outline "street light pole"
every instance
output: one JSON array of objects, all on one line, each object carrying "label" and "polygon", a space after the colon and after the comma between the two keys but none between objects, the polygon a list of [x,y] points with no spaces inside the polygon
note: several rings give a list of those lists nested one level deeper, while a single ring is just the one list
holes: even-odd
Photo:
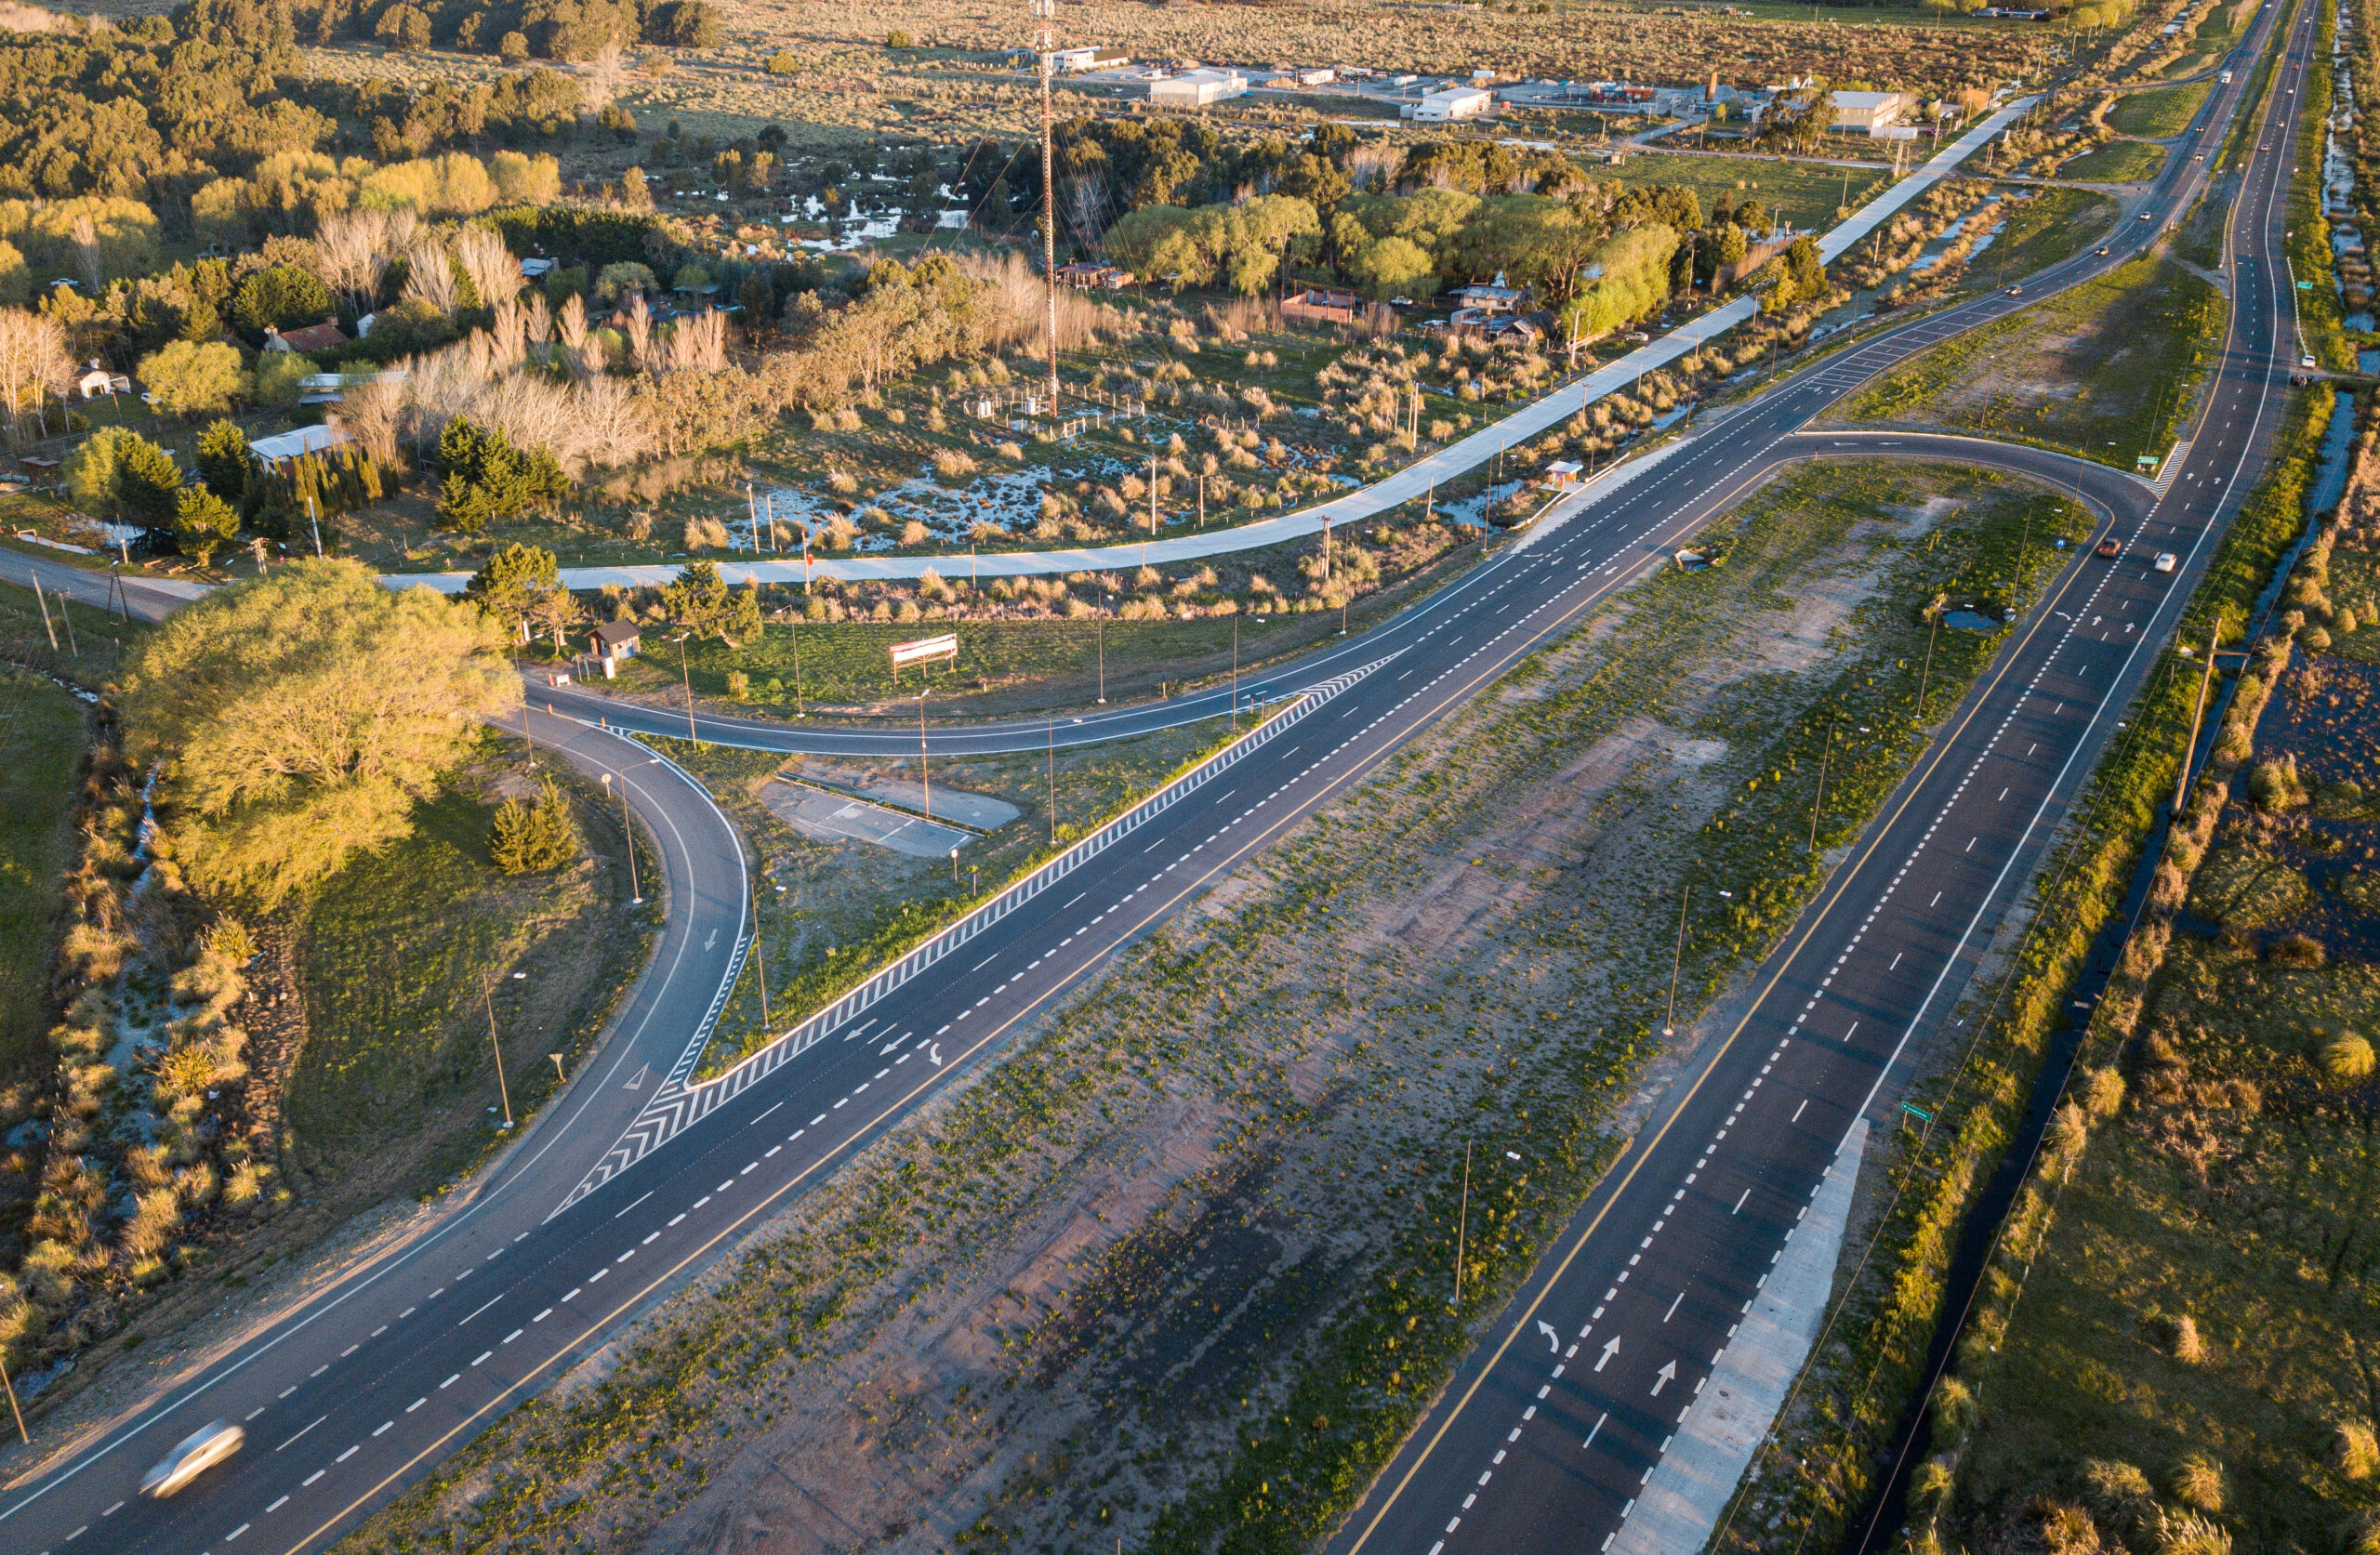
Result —
[{"label": "street light pole", "polygon": [[765,977],[765,944],[760,918],[760,901],[755,890],[752,900],[753,922],[753,955],[762,1014],[762,1022],[764,1030],[771,1024],[769,1012]]},{"label": "street light pole", "polygon": [[1459,1215],[1458,1253],[1455,1266],[1454,1293],[1454,1304],[1459,1308],[1467,1232],[1467,1193],[1471,1165],[1472,1144],[1468,1140],[1466,1143],[1461,1205]]},{"label": "street light pole", "polygon": [[1662,1034],[1666,1037],[1674,1035],[1674,1013],[1675,996],[1682,961],[1683,940],[1686,930],[1687,911],[1691,896],[1691,882],[1686,886],[1682,899],[1679,926],[1673,955],[1673,974],[1668,997],[1668,1006]]},{"label": "street light pole", "polygon": [[686,634],[681,633],[674,639],[681,649],[681,679],[684,689],[688,719],[690,743],[699,751],[700,745],[695,725],[694,707],[691,692],[690,670],[688,666],[685,647]]},{"label": "street light pole", "polygon": [[1053,848],[1057,841],[1057,821],[1055,802],[1054,749],[1054,715],[1050,715],[1047,720],[1046,729],[1049,765],[1048,796],[1051,843]]},{"label": "street light pole", "polygon": [[922,809],[928,820],[931,821],[930,759],[927,743],[926,716],[926,700],[930,690],[922,688],[919,694],[919,720]]},{"label": "street light pole", "polygon": [[0,1388],[5,1388],[20,1439],[21,1443],[30,1445],[30,1439],[13,1389],[13,1384],[8,1378],[4,1360],[0,1360]]},{"label": "street light pole", "polygon": [[1103,595],[1103,609],[1095,623],[1098,654],[1098,705],[1105,705],[1104,671],[1104,606],[1112,601],[1112,596]]},{"label": "street light pole", "polygon": [[492,1050],[495,1057],[500,1097],[503,1105],[504,1120],[503,1127],[509,1131],[513,1126],[513,1118],[509,1111],[509,1093],[505,1079],[500,1044],[492,1005],[492,992],[483,984],[483,999],[489,1021]]}]

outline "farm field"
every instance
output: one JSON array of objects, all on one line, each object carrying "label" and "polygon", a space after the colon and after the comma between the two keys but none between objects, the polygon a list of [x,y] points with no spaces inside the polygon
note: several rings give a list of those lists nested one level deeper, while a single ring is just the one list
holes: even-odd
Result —
[{"label": "farm field", "polygon": [[2179,265],[2152,257],[1921,355],[1830,413],[1837,424],[1936,426],[2022,439],[2129,468],[2143,453],[2162,457],[2173,427],[2186,412],[2206,347],[2220,334],[2223,302],[2212,285]]},{"label": "farm field", "polygon": [[[1699,1009],[1771,942],[1818,877],[1806,850],[1820,758],[1830,761],[1819,847],[1844,846],[1923,744],[1914,701],[1935,595],[1988,605],[2017,577],[2030,597],[2082,516],[2059,496],[1968,471],[1851,464],[1792,472],[1715,521],[1700,539],[1727,560],[1700,573],[1662,573],[1601,610],[1146,943],[934,1110],[898,1130],[762,1232],[749,1255],[626,1342],[603,1386],[524,1406],[361,1532],[359,1549],[409,1548],[469,1496],[483,1537],[527,1535],[608,1549],[708,1538],[731,1521],[790,1539],[839,1535],[903,1549],[950,1537],[1022,1548],[1064,1547],[1086,1525],[1144,1548],[1315,1535],[1464,1350],[1467,1313],[1494,1309],[1638,1114],[1633,1095],[1673,1061],[1657,1039],[1675,926],[1631,906],[1672,895],[1690,865],[1736,888],[1733,899],[1693,899],[1682,1002]],[[1470,1184],[1465,1311],[1449,1312],[1428,1274],[1450,1260],[1465,1139],[1483,1117],[1532,1164],[1525,1176],[1489,1161]],[[1932,659],[1928,713],[1951,706],[1997,639],[1946,630]],[[798,1495],[770,1469],[790,1456],[817,1468]]]}]

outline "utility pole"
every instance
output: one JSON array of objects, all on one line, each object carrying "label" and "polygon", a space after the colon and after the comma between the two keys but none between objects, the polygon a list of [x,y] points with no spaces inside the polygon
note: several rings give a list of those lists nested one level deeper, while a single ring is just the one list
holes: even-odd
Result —
[{"label": "utility pole", "polygon": [[1461,1299],[1461,1287],[1467,1233],[1467,1197],[1471,1163],[1472,1144],[1467,1140],[1466,1144],[1459,1223],[1458,1252],[1455,1267],[1455,1278],[1454,1305],[1459,1307]]},{"label": "utility pole", "polygon": [[753,954],[764,1029],[771,1024],[769,1012],[765,977],[765,944],[760,918],[760,902],[756,890],[752,897],[753,925]]},{"label": "utility pole", "polygon": [[1057,841],[1057,819],[1055,802],[1054,749],[1054,715],[1048,717],[1046,728],[1048,745],[1048,794],[1051,844],[1054,847]]},{"label": "utility pole", "polygon": [[1052,24],[1056,0],[1031,0],[1032,13],[1039,21],[1037,43],[1040,95],[1041,139],[1042,218],[1044,244],[1049,410],[1053,424],[1059,413],[1058,349],[1058,314],[1054,258],[1054,201],[1051,88],[1053,63]]},{"label": "utility pole", "polygon": [[796,680],[797,706],[797,719],[804,718],[802,680],[799,656],[799,627],[800,616],[793,616],[790,625],[792,661]]},{"label": "utility pole", "polygon": [[[632,823],[629,809],[626,778],[623,772],[620,791],[623,817],[623,827],[627,844],[628,864],[631,872],[632,905],[641,905],[642,902],[635,858]],[[602,781],[608,794],[613,774],[603,773]]]},{"label": "utility pole", "polygon": [[1675,996],[1682,961],[1683,940],[1686,930],[1687,911],[1691,896],[1691,883],[1686,887],[1682,899],[1679,927],[1673,956],[1673,978],[1670,985],[1667,1012],[1662,1034],[1666,1037],[1674,1036],[1673,1023]]},{"label": "utility pole", "polygon": [[503,1104],[504,1128],[509,1131],[513,1126],[513,1118],[509,1111],[509,1095],[503,1069],[501,1048],[492,1005],[492,995],[487,986],[483,984],[483,999],[489,1021],[492,1050],[495,1057],[500,1097]]},{"label": "utility pole", "polygon": [[1815,856],[1818,851],[1818,830],[1822,809],[1824,785],[1831,758],[1832,742],[1835,731],[1831,722],[1828,735],[1823,748],[1816,797],[1814,799],[1812,826],[1809,850]]},{"label": "utility pole", "polygon": [[1918,699],[1916,715],[1921,725],[1924,716],[1924,698],[1930,680],[1930,665],[1941,623],[1941,612],[1937,610],[1933,613],[1933,622],[1929,637]]},{"label": "utility pole", "polygon": [[1098,705],[1105,705],[1104,672],[1104,607],[1112,602],[1112,596],[1103,595],[1103,609],[1095,623],[1098,656]]},{"label": "utility pole", "polygon": [[2219,620],[2210,629],[2208,647],[2201,691],[2194,701],[2189,737],[2182,754],[2173,805],[2173,825],[2178,824],[2188,788],[2191,767],[2207,696],[2216,665]]},{"label": "utility pole", "polygon": [[922,809],[929,821],[931,816],[930,761],[927,742],[926,718],[926,701],[930,688],[921,688],[919,694],[919,719]]},{"label": "utility pole", "polygon": [[690,741],[698,752],[700,746],[694,718],[694,707],[691,692],[690,670],[687,664],[685,643],[687,634],[681,633],[674,639],[681,649],[681,680],[685,692]]},{"label": "utility pole", "polygon": [[4,1360],[0,1360],[0,1387],[6,1390],[15,1422],[20,1432],[21,1443],[30,1445],[30,1439],[13,1389],[13,1385],[7,1376]]},{"label": "utility pole", "polygon": [[1231,692],[1231,730],[1236,732],[1237,686],[1239,664],[1239,617],[1236,609],[1233,617],[1233,652]]}]

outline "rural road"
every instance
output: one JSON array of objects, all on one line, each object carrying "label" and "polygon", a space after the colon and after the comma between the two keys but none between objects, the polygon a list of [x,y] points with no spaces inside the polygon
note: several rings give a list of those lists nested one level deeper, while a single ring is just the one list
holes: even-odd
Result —
[{"label": "rural road", "polygon": [[[1694,1338],[1674,1358],[1684,1396],[1723,1342],[1730,1292],[1755,1280],[1848,1121],[1872,1103],[1909,1030],[1942,1008],[2037,856],[2211,552],[2215,519],[2252,476],[2284,399],[2270,355],[2275,299],[2258,270],[2242,265],[2240,315],[2207,422],[2166,498],[2120,472],[2039,451],[1917,436],[1802,432],[1806,420],[1879,369],[2024,303],[1994,294],[1869,340],[1710,425],[1627,485],[1580,494],[1465,578],[1361,638],[1242,685],[1292,704],[1263,737],[1091,840],[1058,876],[948,935],[929,965],[805,1026],[719,1083],[694,1085],[684,1061],[730,969],[746,897],[739,845],[649,752],[579,724],[572,756],[632,773],[672,876],[671,931],[648,982],[653,1014],[626,1026],[467,1208],[139,1412],[17,1477],[0,1500],[0,1543],[29,1551],[293,1552],[319,1548],[576,1360],[1103,967],[1110,954],[1204,890],[1646,568],[1782,462],[1829,456],[1948,457],[2079,487],[2133,549],[2116,563],[2074,560],[1774,961],[1752,1023],[1707,1056],[1581,1218],[1580,1232],[1521,1298],[1564,1326],[1657,1336],[1625,1345],[1625,1367],[1574,1377],[1488,1490],[1474,1483],[1544,1375],[1528,1346],[1492,1345],[1475,1359],[1349,1528],[1350,1548],[1573,1547],[1622,1526],[1628,1488],[1659,1455],[1659,1420],[1642,1397],[1659,1332]],[[1752,1214],[1709,1218],[1704,1184],[1669,1194],[1748,1089],[1764,1107],[1792,1086],[1818,1100],[1829,1128],[1769,1119],[1710,1158],[1763,1194]],[[137,1498],[138,1474],[197,1422],[218,1417],[245,1423],[247,1450],[170,1502]],[[907,754],[912,739],[708,719],[705,739],[773,748]],[[1660,1203],[1682,1206],[1631,1286],[1701,1291],[1665,1326],[1628,1298],[1596,1298]],[[1062,728],[1072,742],[1224,712],[1215,696],[1117,711]],[[2111,257],[2069,260],[2029,286],[2025,302],[2136,255],[2162,222],[2129,222]],[[1038,748],[1046,731],[1038,723],[935,731],[938,751]],[[636,727],[643,710],[557,695],[556,709]],[[1771,1058],[1792,989],[1820,999]],[[1615,1417],[1589,1454],[1570,1425],[1590,1405]],[[1943,880],[1957,917],[1928,905],[1910,876]],[[2276,211],[2265,160],[2241,207]],[[2150,573],[2141,547],[2182,552],[2177,574]],[[2161,183],[2149,204],[2169,218],[2188,190]],[[1889,934],[1901,945],[1890,969],[1867,968]],[[565,719],[535,718],[548,743]]]}]

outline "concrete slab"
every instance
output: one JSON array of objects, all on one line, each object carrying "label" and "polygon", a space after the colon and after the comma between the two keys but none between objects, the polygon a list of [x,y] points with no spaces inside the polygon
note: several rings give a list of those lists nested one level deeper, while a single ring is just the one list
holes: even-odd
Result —
[{"label": "concrete slab", "polygon": [[1869,1125],[1863,1117],[1847,1136],[1803,1222],[1643,1492],[1610,1548],[1610,1555],[1685,1555],[1703,1548],[1815,1343],[1829,1301]]},{"label": "concrete slab", "polygon": [[896,778],[856,788],[857,794],[987,833],[1018,819],[1021,812],[1016,806],[997,798],[936,784],[932,785],[930,796],[922,785]]},{"label": "concrete slab", "polygon": [[973,839],[972,834],[853,797],[840,796],[804,785],[774,780],[763,788],[762,798],[772,811],[803,836],[820,841],[856,842],[888,849],[909,857],[944,859]]}]

